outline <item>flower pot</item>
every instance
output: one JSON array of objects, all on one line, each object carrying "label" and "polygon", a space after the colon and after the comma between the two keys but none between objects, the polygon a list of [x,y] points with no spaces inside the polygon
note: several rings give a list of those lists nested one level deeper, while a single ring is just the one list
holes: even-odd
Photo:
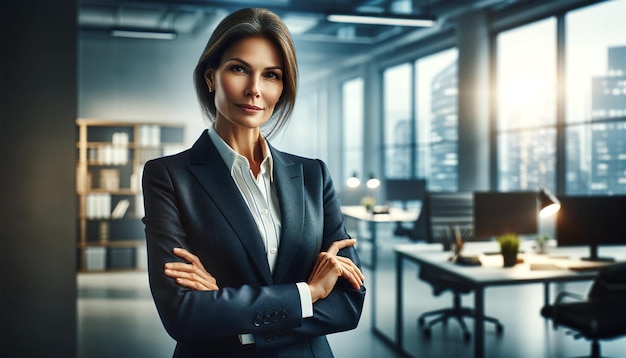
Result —
[{"label": "flower pot", "polygon": [[517,262],[517,252],[502,252],[503,262],[503,266],[506,267],[510,267],[514,266]]}]

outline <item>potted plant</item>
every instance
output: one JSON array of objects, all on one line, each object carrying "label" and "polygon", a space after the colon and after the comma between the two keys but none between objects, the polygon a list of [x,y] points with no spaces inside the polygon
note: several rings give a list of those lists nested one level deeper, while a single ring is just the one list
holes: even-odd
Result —
[{"label": "potted plant", "polygon": [[361,201],[361,205],[365,207],[365,208],[368,212],[372,212],[376,203],[376,201],[374,197],[370,196],[364,196]]},{"label": "potted plant", "polygon": [[537,253],[540,254],[545,254],[547,251],[548,242],[550,241],[550,236],[546,234],[540,234],[535,237],[536,249]]},{"label": "potted plant", "polygon": [[503,258],[504,267],[510,267],[514,266],[517,262],[517,255],[519,248],[521,240],[518,235],[514,234],[504,234],[496,238],[500,246],[501,253]]}]

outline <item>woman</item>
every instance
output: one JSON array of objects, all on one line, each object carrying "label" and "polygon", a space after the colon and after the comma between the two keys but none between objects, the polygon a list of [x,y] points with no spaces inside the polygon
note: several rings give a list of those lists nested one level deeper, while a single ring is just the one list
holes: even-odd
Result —
[{"label": "woman", "polygon": [[260,128],[269,128],[268,133],[278,130],[286,123],[294,107],[297,84],[297,67],[293,42],[286,27],[277,15],[265,9],[242,9],[226,17],[212,34],[194,72],[196,90],[202,107],[209,121],[209,127],[189,150],[145,163],[143,180],[149,276],[152,294],[165,329],[177,342],[174,356],[232,357],[333,357],[325,335],[355,328],[361,315],[365,292],[354,241],[346,234],[338,200],[326,166],[322,161],[304,158],[282,152],[269,145]]}]

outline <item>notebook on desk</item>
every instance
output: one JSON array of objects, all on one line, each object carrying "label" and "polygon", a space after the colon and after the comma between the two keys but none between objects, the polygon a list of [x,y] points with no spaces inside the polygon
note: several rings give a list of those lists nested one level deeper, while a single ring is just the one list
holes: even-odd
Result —
[{"label": "notebook on desk", "polygon": [[560,259],[553,262],[536,262],[530,263],[530,270],[561,270],[584,271],[595,271],[608,264],[608,262],[600,262],[590,261],[574,260]]}]

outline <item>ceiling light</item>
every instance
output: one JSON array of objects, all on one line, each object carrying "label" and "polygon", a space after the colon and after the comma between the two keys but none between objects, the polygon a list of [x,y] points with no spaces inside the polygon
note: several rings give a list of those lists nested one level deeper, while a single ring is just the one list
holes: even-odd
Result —
[{"label": "ceiling light", "polygon": [[145,39],[168,40],[173,40],[177,37],[177,33],[173,31],[147,30],[121,29],[114,29],[110,31],[111,35],[115,37],[121,37],[130,38]]},{"label": "ceiling light", "polygon": [[391,14],[378,13],[331,13],[327,15],[326,19],[331,22],[364,24],[381,25],[404,26],[417,27],[430,27],[436,25],[436,20],[433,16],[419,15]]}]

